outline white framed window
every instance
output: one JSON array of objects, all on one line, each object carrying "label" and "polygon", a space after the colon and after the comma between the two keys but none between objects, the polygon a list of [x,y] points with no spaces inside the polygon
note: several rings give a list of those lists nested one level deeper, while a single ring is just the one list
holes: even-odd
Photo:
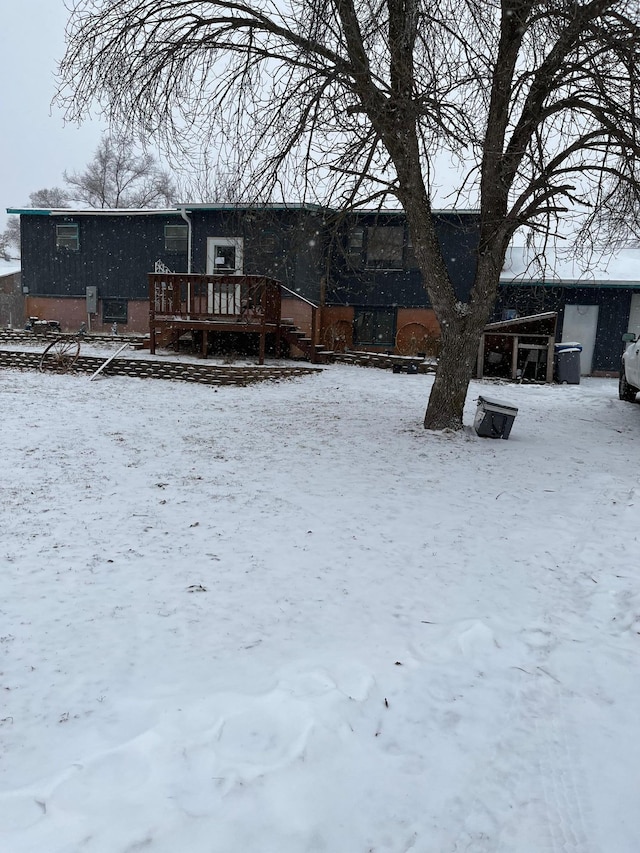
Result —
[{"label": "white framed window", "polygon": [[242,275],[243,271],[243,237],[207,237],[207,251],[206,270],[207,274]]}]

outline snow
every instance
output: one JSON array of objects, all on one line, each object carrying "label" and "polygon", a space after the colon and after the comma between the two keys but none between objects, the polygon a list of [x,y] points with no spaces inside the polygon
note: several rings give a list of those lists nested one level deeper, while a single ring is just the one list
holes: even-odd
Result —
[{"label": "snow", "polygon": [[636,853],[640,847],[639,787],[640,593],[637,573],[640,407],[618,401],[615,380],[587,379],[575,387],[472,383],[464,418],[472,423],[478,394],[492,393],[519,409],[509,441],[481,439],[468,427],[460,434],[427,434],[420,425],[432,378],[333,364],[318,374],[287,382],[219,388],[141,379],[0,371],[4,451],[0,535],[0,850],[10,853],[176,853],[302,853],[443,853],[447,851],[522,853]]},{"label": "snow", "polygon": [[11,261],[6,261],[0,257],[0,277],[11,275],[21,271],[21,264],[19,260]]},{"label": "snow", "polygon": [[606,283],[638,283],[640,279],[640,247],[626,246],[614,252],[597,253],[585,257],[575,252],[575,247],[568,249],[564,248],[557,251],[551,246],[546,249],[543,256],[538,256],[534,249],[521,245],[511,245],[508,249],[503,271],[501,275],[501,280],[522,279],[539,279],[543,273],[547,280],[584,281],[587,285],[596,281]]}]

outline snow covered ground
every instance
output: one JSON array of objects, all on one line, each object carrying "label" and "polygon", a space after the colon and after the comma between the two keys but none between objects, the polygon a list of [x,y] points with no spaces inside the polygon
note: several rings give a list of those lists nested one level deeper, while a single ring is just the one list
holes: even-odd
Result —
[{"label": "snow covered ground", "polygon": [[7,853],[350,853],[636,853],[640,848],[640,681],[639,486],[640,406],[618,402],[615,381],[591,379],[576,387],[472,384],[465,421],[471,424],[479,392],[520,407],[509,441],[479,439],[470,427],[460,434],[426,434],[420,423],[432,378],[335,365],[314,376],[288,382],[218,389],[163,381],[1,372],[2,468],[0,531],[0,850]]}]

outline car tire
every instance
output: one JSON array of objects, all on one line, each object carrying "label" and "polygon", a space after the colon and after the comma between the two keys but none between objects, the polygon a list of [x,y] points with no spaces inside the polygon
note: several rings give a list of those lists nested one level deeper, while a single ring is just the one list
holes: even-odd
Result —
[{"label": "car tire", "polygon": [[619,398],[624,401],[631,402],[635,402],[636,396],[638,393],[638,389],[631,385],[626,380],[624,370],[624,363],[621,367],[619,382]]}]

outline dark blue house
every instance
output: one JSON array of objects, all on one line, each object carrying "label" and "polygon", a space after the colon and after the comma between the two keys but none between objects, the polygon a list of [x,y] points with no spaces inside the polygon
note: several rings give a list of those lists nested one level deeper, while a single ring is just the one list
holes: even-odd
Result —
[{"label": "dark blue house", "polygon": [[[25,315],[58,320],[64,329],[75,330],[84,322],[94,331],[109,330],[116,322],[120,331],[149,332],[149,273],[157,271],[214,275],[267,276],[282,283],[283,291],[318,307],[318,322],[312,331],[318,342],[331,349],[352,348],[438,355],[439,327],[416,263],[403,212],[395,210],[375,210],[346,213],[308,204],[269,205],[187,204],[164,210],[136,210],[14,209],[7,211],[21,216],[22,254],[22,288],[25,295]],[[614,259],[608,271],[566,269],[554,263],[548,272],[533,271],[521,250],[513,249],[506,265],[494,316],[496,320],[550,311],[558,312],[559,338],[580,340],[583,344],[583,372],[613,373],[618,369],[623,331],[640,331],[640,249],[627,250]],[[474,277],[479,215],[474,211],[442,210],[433,214],[443,253],[456,292],[462,301],[467,299]]]}]

